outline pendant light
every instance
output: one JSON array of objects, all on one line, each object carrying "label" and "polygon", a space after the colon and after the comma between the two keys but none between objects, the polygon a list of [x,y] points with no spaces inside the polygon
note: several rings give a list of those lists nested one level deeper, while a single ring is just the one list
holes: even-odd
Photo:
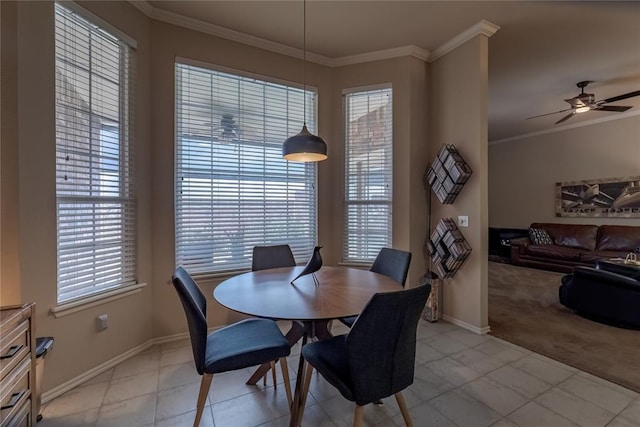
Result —
[{"label": "pendant light", "polygon": [[306,124],[306,0],[303,0],[303,110],[303,127],[300,133],[286,139],[283,144],[282,150],[284,159],[289,161],[306,162],[315,162],[327,159],[327,144],[321,137],[314,135],[308,131]]}]

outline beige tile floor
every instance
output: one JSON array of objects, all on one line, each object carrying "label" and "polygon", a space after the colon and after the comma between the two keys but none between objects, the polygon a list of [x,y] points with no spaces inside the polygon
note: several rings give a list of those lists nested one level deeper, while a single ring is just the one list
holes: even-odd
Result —
[{"label": "beige tile floor", "polygon": [[[443,321],[431,324],[422,320],[419,327],[414,384],[404,391],[415,426],[484,426],[507,427],[603,426],[618,427],[640,426],[640,397],[637,393],[491,336],[479,336]],[[38,427],[109,426],[125,427],[152,426],[192,426],[200,377],[196,374],[188,341],[184,340],[154,347],[130,359],[46,404],[43,411],[44,419]],[[244,385],[253,370],[245,369],[215,376],[200,426],[231,427],[254,426],[275,427],[288,425],[288,408],[282,383],[275,390],[270,379],[266,387]],[[354,406],[316,374],[312,381],[303,422],[303,426],[341,427],[351,425]],[[404,425],[395,399],[389,398],[382,406],[368,405],[365,410],[365,425],[383,427]],[[293,383],[299,355],[299,346],[295,346],[288,361]],[[334,327],[334,333],[344,333],[347,329],[341,325]]]}]

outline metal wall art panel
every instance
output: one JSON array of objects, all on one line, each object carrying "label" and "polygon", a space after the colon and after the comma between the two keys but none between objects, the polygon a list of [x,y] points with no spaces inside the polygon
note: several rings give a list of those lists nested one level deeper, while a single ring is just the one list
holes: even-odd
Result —
[{"label": "metal wall art panel", "polygon": [[631,177],[587,180],[580,181],[556,183],[556,216],[561,217],[621,217],[625,218],[640,217],[640,175]]}]

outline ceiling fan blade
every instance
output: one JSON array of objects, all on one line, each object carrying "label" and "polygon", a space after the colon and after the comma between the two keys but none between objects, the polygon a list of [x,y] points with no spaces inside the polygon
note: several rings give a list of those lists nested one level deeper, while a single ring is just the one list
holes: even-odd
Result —
[{"label": "ceiling fan blade", "polygon": [[549,113],[547,113],[526,118],[527,120],[530,119],[546,116],[563,112],[569,111],[573,109],[574,108],[567,108],[569,109],[565,109]]},{"label": "ceiling fan blade", "polygon": [[576,114],[575,111],[567,115],[562,118],[553,124],[558,124],[563,122],[574,116]]},{"label": "ceiling fan blade", "polygon": [[602,105],[591,109],[593,110],[598,111],[605,111],[620,112],[624,112],[632,108],[631,106],[606,106]]},{"label": "ceiling fan blade", "polygon": [[640,90],[632,92],[631,92],[606,99],[601,102],[606,103],[616,102],[617,101],[626,99],[637,96],[640,96]]}]

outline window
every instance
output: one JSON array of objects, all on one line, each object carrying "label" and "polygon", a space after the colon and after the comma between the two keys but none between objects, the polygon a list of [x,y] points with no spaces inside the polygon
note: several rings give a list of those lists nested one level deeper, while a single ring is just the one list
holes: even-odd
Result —
[{"label": "window", "polygon": [[[287,162],[282,157],[282,143],[287,137],[298,133],[303,126],[304,92],[298,88],[180,63],[176,67],[176,182],[175,186],[176,262],[193,274],[207,274],[249,269],[251,265],[252,249],[254,245],[289,244],[296,259],[306,259],[311,253],[317,239],[316,202],[316,164]],[[307,126],[315,130],[315,93],[308,91],[306,95]]]},{"label": "window", "polygon": [[385,88],[373,90],[345,93],[345,223],[343,257],[343,262],[372,262],[382,247],[391,247],[392,240],[392,88]]},{"label": "window", "polygon": [[136,283],[136,205],[130,135],[131,129],[131,112],[128,105],[131,95],[130,77],[133,57],[131,48],[116,37],[63,6],[55,4],[56,107],[56,188],[57,210],[57,301],[61,303],[89,296],[118,287]]}]

